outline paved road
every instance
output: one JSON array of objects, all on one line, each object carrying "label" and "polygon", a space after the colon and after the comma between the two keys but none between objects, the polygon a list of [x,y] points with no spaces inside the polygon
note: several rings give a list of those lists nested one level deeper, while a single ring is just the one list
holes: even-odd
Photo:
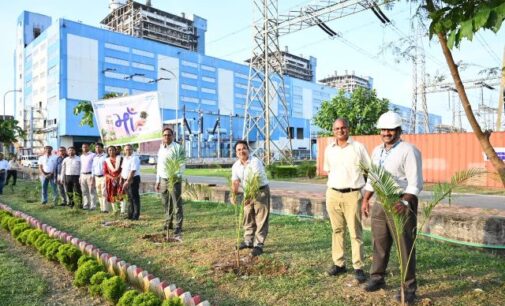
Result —
[{"label": "paved road", "polygon": [[[452,200],[452,205],[455,205],[463,207],[475,207],[489,209],[496,209],[505,210],[505,196],[493,195],[463,194],[454,194]],[[326,187],[324,184],[317,184],[293,182],[281,181],[271,181],[270,185],[272,189],[295,190],[302,192],[314,192],[324,194]],[[195,176],[188,176],[187,178],[190,183],[212,184],[219,185],[225,185],[226,181],[225,178],[219,177]],[[154,181],[155,177],[154,174],[143,174],[142,179],[146,181]],[[426,200],[430,198],[432,192],[423,191],[420,196],[421,200]]]}]

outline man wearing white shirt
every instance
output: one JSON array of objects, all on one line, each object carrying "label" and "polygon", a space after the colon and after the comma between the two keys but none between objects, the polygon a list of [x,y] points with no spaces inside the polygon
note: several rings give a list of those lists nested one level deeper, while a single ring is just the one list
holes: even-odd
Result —
[{"label": "man wearing white shirt", "polygon": [[59,177],[61,183],[65,185],[65,189],[67,193],[68,203],[69,207],[74,207],[75,204],[81,205],[82,198],[82,194],[81,187],[79,180],[81,169],[81,164],[80,157],[76,155],[76,149],[71,145],[68,149],[68,155],[63,161],[61,167],[61,171]]},{"label": "man wearing white shirt", "polygon": [[2,153],[0,153],[0,194],[3,194],[3,188],[5,183],[8,167],[9,169],[9,165],[8,163],[4,158],[4,154]]},{"label": "man wearing white shirt", "polygon": [[103,169],[105,161],[107,157],[104,152],[103,143],[95,143],[95,155],[93,159],[92,168],[92,175],[94,179],[94,183],[96,192],[96,196],[100,205],[100,212],[108,212],[109,210],[108,203],[106,199],[105,184],[104,170]]},{"label": "man wearing white shirt", "polygon": [[178,175],[179,179],[175,184],[173,192],[169,189],[168,182],[168,178],[165,165],[167,159],[171,158],[181,149],[179,144],[173,141],[173,130],[167,127],[163,129],[162,138],[162,143],[160,146],[157,157],[157,172],[155,190],[161,193],[161,199],[165,212],[165,221],[164,230],[173,229],[173,220],[175,214],[175,225],[176,223],[174,234],[176,235],[180,235],[182,231],[183,219],[183,210],[181,192],[181,182],[182,174],[184,170],[184,166],[182,166]]},{"label": "man wearing white shirt", "polygon": [[42,189],[42,200],[41,204],[47,204],[48,198],[48,186],[50,183],[53,193],[53,200],[56,205],[58,196],[54,173],[56,166],[57,161],[55,156],[52,156],[52,146],[45,146],[43,155],[39,157],[38,163],[39,167],[40,178]]},{"label": "man wearing white shirt", "polygon": [[[423,187],[422,164],[421,152],[413,145],[401,140],[401,131],[402,118],[397,114],[390,111],[380,116],[377,124],[383,144],[376,147],[372,153],[372,163],[381,166],[393,176],[397,184],[403,191],[400,201],[395,204],[395,213],[406,215],[406,222],[398,244],[402,251],[402,261],[406,274],[405,302],[411,303],[415,300],[417,285],[415,273],[416,267],[416,261],[415,248],[412,252],[412,256],[409,261],[409,255],[414,245],[417,229],[417,218],[418,196]],[[367,291],[375,291],[385,287],[385,276],[394,234],[394,223],[387,216],[380,204],[375,204],[372,209],[371,216],[371,225],[373,240],[373,259],[369,281],[364,288]],[[369,214],[369,201],[374,192],[372,185],[368,181],[365,187],[366,192],[362,202],[362,212],[367,218]],[[400,301],[400,295],[396,294],[396,299]]]},{"label": "man wearing white shirt", "polygon": [[133,149],[132,145],[128,144],[124,146],[124,155],[122,166],[121,176],[122,190],[128,194],[128,214],[127,218],[131,220],[138,220],[140,215],[140,197],[139,193],[140,181],[140,161],[137,155],[133,155]]},{"label": "man wearing white shirt", "polygon": [[363,271],[364,261],[361,216],[360,208],[361,190],[365,184],[365,180],[359,164],[367,165],[371,162],[364,145],[349,138],[349,122],[342,118],[338,118],[333,125],[334,141],[329,144],[325,150],[324,161],[324,169],[328,174],[326,197],[326,207],[332,227],[332,253],[333,265],[327,273],[332,277],[346,272],[344,252],[344,237],[346,225],[349,233],[352,250],[352,262],[355,273],[355,279],[360,283],[366,281],[366,277]]},{"label": "man wearing white shirt", "polygon": [[248,177],[255,174],[259,176],[259,192],[255,199],[249,202],[244,202],[244,217],[243,221],[244,231],[244,241],[240,244],[239,249],[252,248],[251,256],[258,256],[262,254],[264,243],[268,234],[270,203],[270,191],[265,170],[262,162],[258,158],[249,156],[249,147],[247,142],[243,140],[238,140],[235,145],[235,149],[238,160],[232,165],[232,192],[238,194],[240,189],[244,190],[246,186]]},{"label": "man wearing white shirt", "polygon": [[94,153],[90,152],[89,145],[90,144],[84,143],[81,148],[82,148],[82,153],[80,157],[81,162],[81,166],[80,181],[83,199],[82,197],[83,210],[88,210],[86,209],[94,210],[96,207],[96,192],[95,188],[94,179],[92,172],[93,159],[95,155]]}]

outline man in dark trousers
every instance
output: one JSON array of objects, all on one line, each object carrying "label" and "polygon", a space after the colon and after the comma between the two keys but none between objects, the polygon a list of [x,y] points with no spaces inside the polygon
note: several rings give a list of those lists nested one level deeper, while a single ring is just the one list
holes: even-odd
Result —
[{"label": "man in dark trousers", "polygon": [[[409,262],[408,258],[413,246],[417,230],[417,218],[418,196],[423,187],[422,166],[422,159],[420,151],[413,145],[404,141],[400,138],[402,130],[401,128],[402,120],[400,116],[394,112],[390,111],[380,116],[377,124],[383,144],[376,147],[372,153],[371,159],[374,164],[382,167],[393,176],[397,184],[403,191],[400,201],[395,204],[395,213],[406,215],[406,222],[399,243],[402,252],[402,261],[406,274],[405,302],[410,303],[415,301],[417,285],[415,273],[416,267],[416,257],[414,248]],[[385,276],[394,234],[394,223],[386,214],[379,202],[372,207],[371,218],[371,225],[373,240],[373,259],[369,281],[364,287],[365,291],[371,292],[385,287]],[[362,201],[362,213],[366,218],[369,214],[369,201],[374,191],[369,181],[365,187],[366,192]],[[400,300],[399,293],[395,299]]]}]

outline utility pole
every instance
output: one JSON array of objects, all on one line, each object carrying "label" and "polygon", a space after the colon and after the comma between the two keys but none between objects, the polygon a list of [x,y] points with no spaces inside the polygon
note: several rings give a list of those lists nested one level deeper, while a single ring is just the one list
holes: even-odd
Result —
[{"label": "utility pole", "polygon": [[218,115],[217,122],[217,157],[220,158],[221,158],[221,145],[220,128],[221,128],[220,123],[220,112],[218,109],[218,112],[217,117]]},{"label": "utility pole", "polygon": [[505,47],[502,62],[501,77],[499,93],[499,98],[497,110],[497,114],[496,131],[501,131],[502,127],[502,114],[504,111],[504,103],[505,95],[504,97],[505,83]]},{"label": "utility pole", "polygon": [[233,156],[233,117],[231,112],[230,111],[229,119],[230,123],[229,134],[229,158],[231,159]]},{"label": "utility pole", "polygon": [[201,158],[202,156],[202,143],[203,135],[202,137],[203,131],[203,114],[202,110],[198,110],[199,115],[198,124],[198,158]]}]

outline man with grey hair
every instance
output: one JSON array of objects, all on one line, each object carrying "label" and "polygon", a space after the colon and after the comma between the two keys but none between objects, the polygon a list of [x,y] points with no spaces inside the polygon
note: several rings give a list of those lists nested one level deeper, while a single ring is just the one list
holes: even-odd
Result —
[{"label": "man with grey hair", "polygon": [[334,140],[325,148],[324,163],[324,169],[328,174],[326,197],[326,206],[332,228],[332,254],[333,264],[327,273],[332,277],[346,272],[344,253],[344,237],[346,225],[350,236],[352,251],[352,262],[355,273],[355,279],[361,283],[367,280],[363,271],[364,261],[361,216],[360,210],[361,190],[366,182],[359,164],[367,165],[371,162],[364,145],[351,139],[349,135],[349,125],[347,119],[337,118],[333,125]]}]

